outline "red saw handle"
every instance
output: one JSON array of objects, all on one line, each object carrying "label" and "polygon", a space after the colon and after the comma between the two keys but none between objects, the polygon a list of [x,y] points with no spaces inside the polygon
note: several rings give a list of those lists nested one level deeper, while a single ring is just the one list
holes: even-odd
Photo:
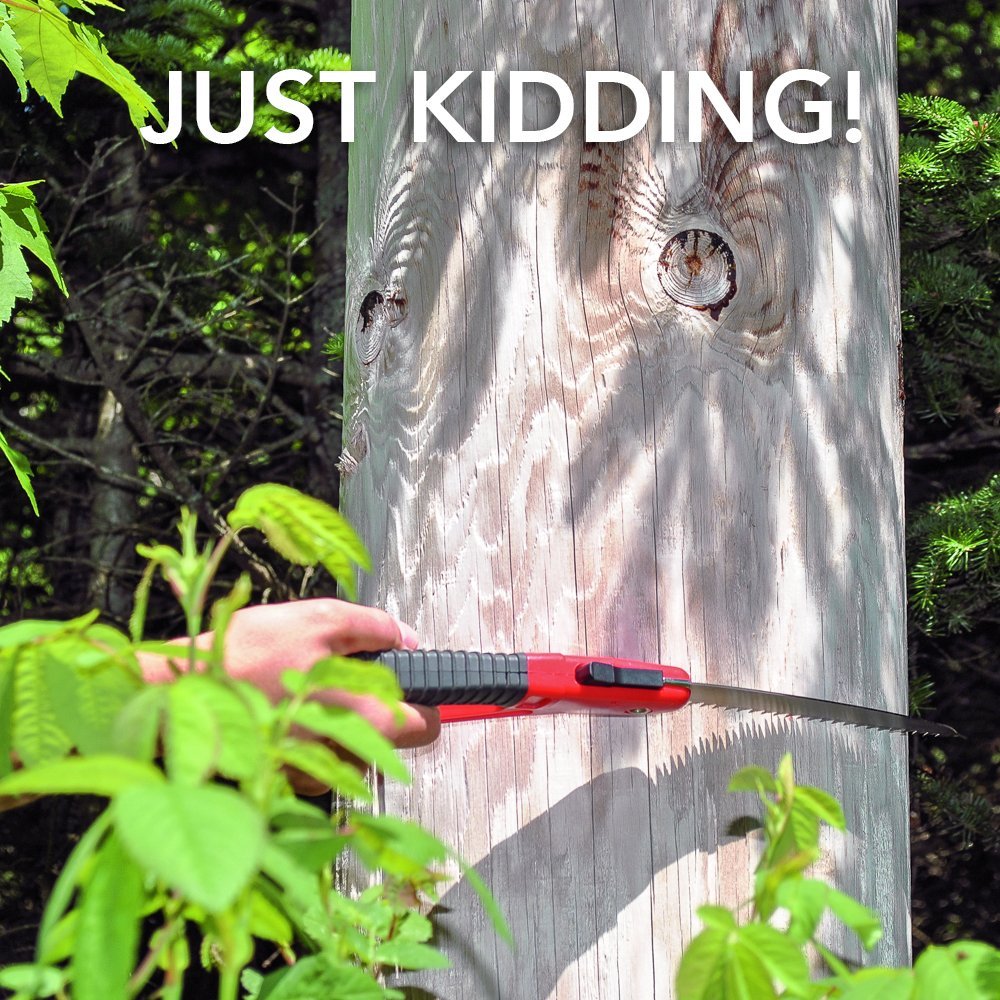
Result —
[{"label": "red saw handle", "polygon": [[680,668],[627,659],[546,653],[508,654],[437,650],[394,650],[378,654],[376,658],[396,672],[408,703],[440,706],[442,721],[451,722],[536,714],[585,713],[604,715],[637,715],[681,709],[690,699],[690,676]]}]

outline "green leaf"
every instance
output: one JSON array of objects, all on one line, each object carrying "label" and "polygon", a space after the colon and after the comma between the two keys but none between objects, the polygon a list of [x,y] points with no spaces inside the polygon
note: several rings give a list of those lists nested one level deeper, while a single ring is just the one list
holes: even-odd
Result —
[{"label": "green leaf", "polygon": [[125,853],[117,837],[113,834],[107,838],[96,857],[96,862],[82,891],[75,946],[72,959],[73,1000],[126,1000],[129,994],[127,984],[135,963],[144,897],[142,875]]},{"label": "green leaf", "polygon": [[14,684],[13,733],[13,748],[25,765],[30,767],[63,757],[72,749],[72,742],[59,723],[52,702],[52,694],[43,667],[43,663],[36,647],[22,650],[17,660]]},{"label": "green leaf", "polygon": [[326,829],[314,829],[290,827],[273,834],[273,841],[305,871],[319,873],[339,856],[348,842],[348,836],[336,833],[327,825]]},{"label": "green leaf", "polygon": [[355,597],[354,565],[370,570],[370,560],[363,545],[346,520],[328,505],[295,489],[277,484],[262,484],[250,488],[242,494],[228,517],[228,522],[235,531],[251,526],[263,532],[272,548],[294,564],[309,566],[322,564],[351,597]]},{"label": "green leaf", "polygon": [[835,994],[838,1000],[911,1000],[914,996],[914,981],[912,969],[890,969],[878,968],[860,970],[852,975],[846,980],[839,979],[834,981],[842,991]]},{"label": "green leaf", "polygon": [[385,994],[382,987],[370,976],[346,963],[334,965],[332,958],[324,954],[302,958],[289,968],[281,970],[265,977],[258,995],[258,1000],[310,1000],[314,998],[335,998],[339,1000],[383,1000]]},{"label": "green leaf", "polygon": [[52,105],[57,114],[62,115],[61,101],[70,80],[79,72],[90,76],[109,87],[125,101],[134,127],[141,128],[150,114],[162,127],[164,123],[151,98],[136,82],[131,73],[109,56],[97,30],[69,19],[53,0],[21,0],[17,8],[10,9],[10,22],[21,48],[24,76],[34,89]]},{"label": "green leaf", "polygon": [[83,834],[61,870],[47,901],[39,927],[37,949],[38,958],[45,963],[59,961],[54,952],[58,946],[58,934],[57,930],[70,904],[81,874],[98,848],[111,824],[110,810],[106,809]]},{"label": "green leaf", "polygon": [[729,792],[756,792],[760,794],[777,792],[778,786],[774,776],[764,768],[756,766],[749,766],[739,770],[732,776],[728,788]]},{"label": "green leaf", "polygon": [[[11,446],[4,435],[0,431],[0,452],[5,456],[29,502],[35,515],[40,516],[36,498],[31,483],[32,472],[30,464],[25,455]],[[7,256],[0,242],[0,324],[7,321],[2,318],[5,307],[5,285],[9,277],[6,273],[6,262]],[[24,286],[12,283],[6,294],[10,297],[7,307],[7,319],[9,319],[14,300],[18,297],[30,297],[31,289],[30,280],[27,284],[28,294],[24,295],[16,289]],[[0,215],[0,234],[3,228],[3,219]],[[16,262],[10,266],[18,270],[20,265]],[[27,274],[26,263],[24,273]]]},{"label": "green leaf", "polygon": [[11,752],[13,743],[14,674],[14,666],[0,659],[0,779],[11,772],[12,768]]},{"label": "green leaf", "polygon": [[732,911],[727,908],[720,906],[703,905],[697,908],[696,912],[698,917],[706,928],[728,932],[736,929],[737,923]]},{"label": "green leaf", "polygon": [[390,705],[397,705],[404,697],[395,673],[389,668],[377,663],[358,660],[342,656],[330,656],[317,661],[305,675],[310,686],[318,690],[331,688],[346,692],[373,696]]},{"label": "green leaf", "polygon": [[788,936],[799,943],[804,943],[812,939],[827,907],[829,888],[827,884],[817,879],[808,879],[800,877],[792,877],[781,882],[776,891],[776,905],[787,910],[790,917]]},{"label": "green leaf", "polygon": [[318,742],[289,739],[283,742],[279,750],[279,760],[284,764],[289,765],[312,777],[347,798],[368,802],[372,799],[371,789],[355,767],[340,758],[328,747]]},{"label": "green leaf", "polygon": [[795,800],[796,804],[804,807],[821,821],[837,829],[842,830],[846,828],[846,823],[842,808],[836,799],[820,789],[809,786],[798,786],[795,791]]},{"label": "green leaf", "polygon": [[20,47],[16,37],[9,23],[9,11],[5,8],[0,6],[0,61],[6,66],[13,76],[18,86],[21,101],[24,102],[27,98],[27,87]]},{"label": "green leaf", "polygon": [[428,866],[445,860],[451,853],[443,843],[427,831],[413,823],[389,815],[375,816],[353,812],[348,815],[347,823],[354,833],[348,846],[366,867],[373,871],[381,869],[388,874],[412,882],[425,883],[435,878]]},{"label": "green leaf", "polygon": [[155,758],[159,749],[159,737],[163,713],[167,710],[168,687],[164,685],[149,685],[130,700],[117,715],[112,726],[112,746],[118,753],[148,762]]},{"label": "green leaf", "polygon": [[94,623],[99,615],[99,611],[95,610],[87,614],[68,621],[56,621],[28,619],[12,623],[0,628],[0,650],[12,650],[19,646],[28,645],[66,633],[84,631]]},{"label": "green leaf", "polygon": [[164,757],[167,772],[171,780],[184,784],[200,784],[214,768],[219,746],[219,734],[217,725],[210,709],[199,696],[198,676],[187,674],[168,686]]},{"label": "green leaf", "polygon": [[[59,289],[65,294],[66,287],[53,256],[53,251],[48,239],[46,226],[38,210],[34,193],[31,189],[38,181],[0,185],[0,323],[9,321],[16,298],[31,298],[33,292],[24,251],[29,252],[46,267]],[[26,460],[20,455],[21,467],[25,476],[31,476]],[[9,451],[19,455],[7,446],[5,452]],[[12,459],[16,472],[18,464]]]},{"label": "green leaf", "polygon": [[915,989],[914,1000],[936,1000],[953,997],[965,1000],[995,1000],[1000,994],[1000,951],[984,943],[972,941],[959,941],[944,947],[930,946],[921,953],[914,966]]},{"label": "green leaf", "polygon": [[516,947],[513,934],[498,903],[486,884],[475,869],[464,862],[459,858],[458,860],[463,877],[474,890],[494,928],[500,936],[511,948]]},{"label": "green leaf", "polygon": [[273,942],[284,947],[290,947],[293,939],[293,930],[290,922],[278,908],[264,895],[258,890],[252,890],[250,898],[250,932],[256,937]]},{"label": "green leaf", "polygon": [[215,786],[186,786],[162,784],[131,788],[119,795],[113,805],[116,826],[128,851],[143,869],[209,912],[216,913],[229,908],[256,872],[265,846],[265,827],[262,815],[246,800],[232,789]]},{"label": "green leaf", "polygon": [[0,971],[0,987],[14,991],[21,997],[35,997],[42,998],[53,996],[63,988],[66,974],[61,970],[40,964],[19,964],[7,966]]},{"label": "green leaf", "polygon": [[148,763],[114,755],[94,755],[86,757],[72,757],[28,767],[10,774],[0,781],[0,795],[51,794],[87,794],[112,797],[133,786],[162,784],[163,776],[159,770]]},{"label": "green leaf", "polygon": [[723,996],[723,971],[728,949],[728,932],[708,928],[695,936],[682,954],[676,977],[677,1000],[720,1000]]},{"label": "green leaf", "polygon": [[232,687],[229,682],[201,676],[191,676],[187,681],[196,683],[195,689],[208,707],[218,731],[220,740],[216,765],[218,772],[225,777],[237,780],[249,779],[258,774],[264,762],[264,747],[262,729],[256,717],[255,705],[247,696],[249,686]]},{"label": "green leaf", "polygon": [[849,896],[831,887],[828,887],[827,903],[836,916],[856,933],[865,949],[869,950],[881,939],[883,932],[881,917]]},{"label": "green leaf", "polygon": [[739,929],[738,935],[740,940],[759,960],[771,978],[778,981],[794,994],[805,993],[809,987],[809,970],[807,961],[801,946],[768,924],[749,924]]},{"label": "green leaf", "polygon": [[350,753],[376,767],[386,775],[407,784],[411,778],[391,742],[369,723],[351,710],[340,706],[325,705],[313,700],[302,705],[294,715],[294,722],[320,735],[331,739]]},{"label": "green leaf", "polygon": [[168,686],[167,706],[168,710],[165,737],[165,758],[168,772],[174,780],[187,784],[198,784],[214,772],[238,780],[251,777],[259,772],[263,758],[262,734],[246,701],[225,682],[197,674],[186,674]]},{"label": "green leaf", "polygon": [[[113,726],[116,716],[141,687],[141,682],[125,661],[97,650],[89,641],[79,639],[74,642],[64,641],[43,646],[38,650],[56,720],[77,749],[86,754],[108,753],[114,750]],[[97,662],[86,662],[96,658]]]},{"label": "green leaf", "polygon": [[280,886],[291,905],[301,912],[305,913],[315,908],[322,909],[323,903],[320,893],[319,881],[315,874],[304,867],[289,853],[272,840],[265,846],[261,867],[264,872],[276,885]]},{"label": "green leaf", "polygon": [[379,945],[375,952],[375,959],[379,964],[396,968],[414,970],[440,968],[449,968],[452,964],[448,958],[434,947],[415,942],[390,940]]}]

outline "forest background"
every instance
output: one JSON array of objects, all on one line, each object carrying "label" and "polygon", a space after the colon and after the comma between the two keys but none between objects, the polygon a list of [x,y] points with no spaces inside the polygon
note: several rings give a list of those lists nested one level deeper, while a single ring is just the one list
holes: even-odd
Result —
[{"label": "forest background", "polygon": [[[0,77],[0,177],[4,182],[45,178],[36,190],[70,294],[65,298],[43,272],[34,274],[35,296],[0,333],[0,364],[11,379],[0,391],[0,430],[32,463],[42,516],[36,517],[8,469],[0,522],[0,624],[24,617],[70,617],[97,606],[109,621],[125,624],[140,570],[135,544],[169,536],[180,504],[189,505],[208,534],[240,491],[263,480],[288,483],[336,504],[339,472],[347,149],[340,141],[337,102],[316,102],[317,126],[309,144],[280,147],[259,138],[273,122],[259,114],[252,139],[230,146],[208,144],[190,132],[171,147],[141,147],[122,103],[89,79],[76,81],[64,100],[62,121],[39,99],[22,104],[12,80]],[[906,482],[911,594],[910,669],[915,705],[958,727],[967,739],[946,745],[913,739],[912,821],[914,949],[967,936],[1000,945],[1000,737],[995,722],[1000,673],[1000,210],[1000,2],[900,2],[900,92],[956,100],[963,107],[904,98],[901,209]],[[136,0],[124,12],[100,11],[97,20],[111,52],[164,107],[168,70],[211,70],[217,128],[235,119],[238,71],[257,68],[261,80],[281,68],[345,69],[351,5],[341,0],[217,4],[209,0]],[[0,964],[29,959],[44,899],[87,812],[80,804],[52,799],[0,818]],[[247,568],[273,600],[324,593],[330,582],[284,564],[263,550],[238,553],[231,574]],[[148,634],[180,632],[176,608],[164,595],[150,606]]]}]

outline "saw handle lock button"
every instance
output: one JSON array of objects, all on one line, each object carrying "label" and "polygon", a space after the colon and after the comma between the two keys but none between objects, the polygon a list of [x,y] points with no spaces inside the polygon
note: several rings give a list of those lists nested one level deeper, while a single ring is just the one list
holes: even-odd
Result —
[{"label": "saw handle lock button", "polygon": [[619,687],[653,689],[658,690],[664,687],[664,679],[662,670],[617,666],[599,660],[579,665],[574,673],[578,683],[585,686]]}]

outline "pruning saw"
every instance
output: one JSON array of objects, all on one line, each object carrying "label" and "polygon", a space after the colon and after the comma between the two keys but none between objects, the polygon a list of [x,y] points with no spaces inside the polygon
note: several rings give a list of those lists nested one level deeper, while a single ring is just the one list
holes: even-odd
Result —
[{"label": "pruning saw", "polygon": [[548,653],[503,653],[419,649],[386,651],[370,656],[394,671],[408,703],[440,707],[442,721],[451,722],[547,714],[578,713],[611,716],[638,716],[681,709],[688,704],[702,704],[834,722],[884,730],[936,736],[958,736],[953,727],[878,709],[783,693],[693,681],[684,669],[629,659]]}]

